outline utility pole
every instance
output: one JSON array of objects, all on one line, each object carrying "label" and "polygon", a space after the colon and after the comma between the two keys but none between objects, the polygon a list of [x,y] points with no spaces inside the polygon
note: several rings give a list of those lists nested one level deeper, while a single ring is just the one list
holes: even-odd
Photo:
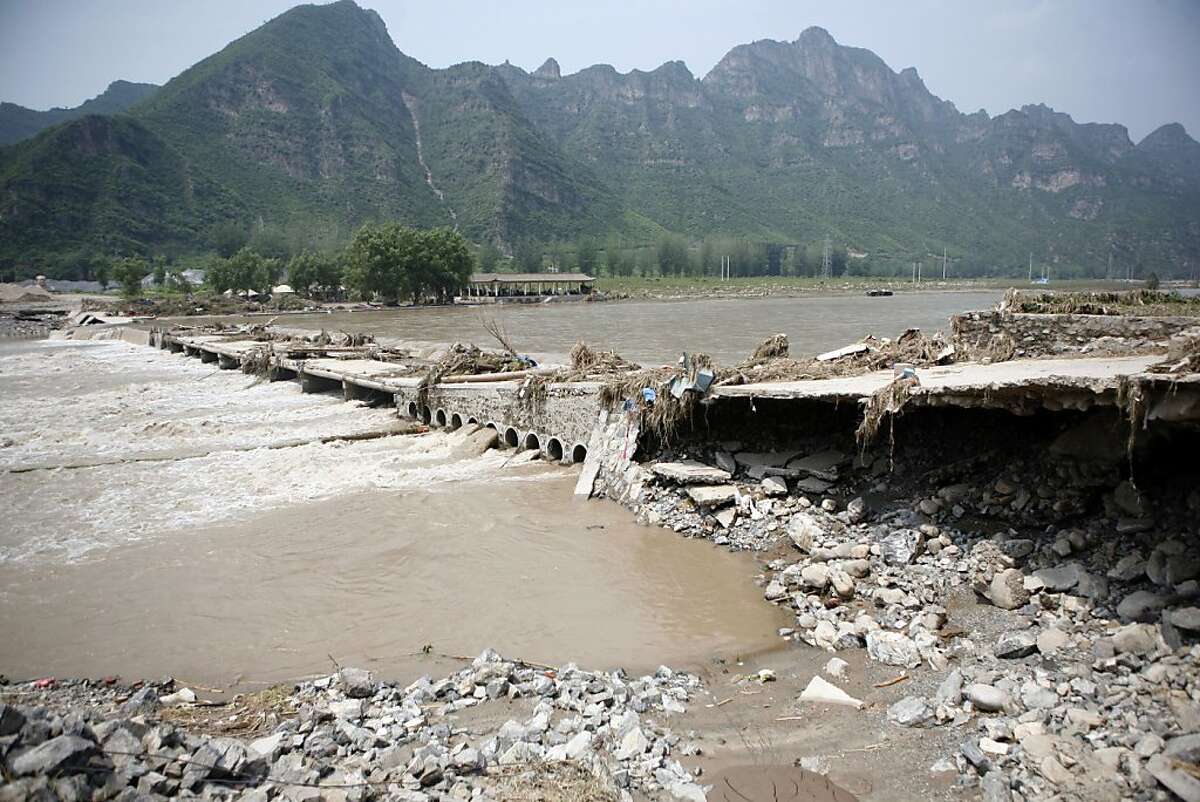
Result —
[{"label": "utility pole", "polygon": [[1032,284],[1032,252],[1030,252],[1029,259],[1029,265],[1028,282]]},{"label": "utility pole", "polygon": [[1111,249],[1108,258],[1108,266],[1106,272],[1106,279],[1110,280],[1113,278],[1112,267],[1112,254]]},{"label": "utility pole", "polygon": [[919,261],[917,267],[917,280],[918,286],[922,280],[923,262]]},{"label": "utility pole", "polygon": [[822,269],[822,277],[827,280],[832,278],[831,255],[831,247],[828,235],[824,241]]},{"label": "utility pole", "polygon": [[914,261],[912,264],[912,282],[915,287],[917,280],[917,263]]},{"label": "utility pole", "polygon": [[943,252],[943,261],[942,280],[944,281],[947,276],[947,254],[945,246]]}]

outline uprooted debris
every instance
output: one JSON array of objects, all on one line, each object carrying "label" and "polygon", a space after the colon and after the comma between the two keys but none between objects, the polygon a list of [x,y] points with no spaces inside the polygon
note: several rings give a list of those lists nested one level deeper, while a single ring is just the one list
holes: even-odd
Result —
[{"label": "uprooted debris", "polygon": [[1175,375],[1195,373],[1200,373],[1200,327],[1181,332],[1169,341],[1167,354],[1162,361],[1148,369],[1149,372]]},{"label": "uprooted debris", "polygon": [[911,327],[894,340],[869,336],[859,343],[809,359],[799,360],[786,358],[786,342],[783,356],[765,357],[759,356],[764,350],[769,352],[773,338],[760,345],[750,359],[733,368],[718,370],[715,386],[723,386],[774,381],[790,381],[819,379],[863,374],[892,368],[897,363],[924,366],[943,364],[954,361],[956,350],[954,346],[946,342],[940,332],[928,337],[918,329]]},{"label": "uprooted debris", "polygon": [[1049,314],[1126,315],[1150,316],[1161,315],[1200,315],[1200,297],[1186,297],[1174,292],[1148,290],[1144,289],[1123,291],[1098,292],[1081,291],[1077,292],[1035,291],[1008,289],[1000,306],[1000,311],[1016,313]]}]

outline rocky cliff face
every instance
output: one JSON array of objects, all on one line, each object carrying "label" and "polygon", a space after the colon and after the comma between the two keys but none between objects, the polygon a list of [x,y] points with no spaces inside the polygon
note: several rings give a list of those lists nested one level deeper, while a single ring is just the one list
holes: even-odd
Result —
[{"label": "rocky cliff face", "polygon": [[[203,218],[257,219],[302,230],[321,227],[346,233],[365,219],[396,218],[417,225],[457,225],[471,238],[504,244],[619,231],[629,239],[648,241],[665,229],[692,235],[727,234],[779,242],[817,241],[829,236],[860,251],[907,259],[944,248],[989,263],[1023,261],[1029,249],[1077,264],[1104,258],[1114,247],[1152,259],[1177,260],[1200,254],[1200,146],[1178,126],[1165,126],[1135,146],[1120,125],[1081,124],[1045,106],[1028,106],[992,118],[982,112],[966,115],[928,91],[914,68],[896,72],[870,51],[840,45],[824,30],[812,27],[790,42],[765,40],[735,47],[701,80],[679,62],[624,74],[602,64],[566,76],[552,57],[531,74],[513,66],[469,63],[433,70],[399,52],[378,16],[344,0],[330,5],[296,7],[200,63],[130,110],[134,119],[196,178],[220,190],[221,206],[204,206]],[[41,176],[29,171],[33,158],[75,159],[71,137],[44,135],[0,153],[0,186],[12,215],[0,221],[0,230],[23,218],[44,193]],[[111,199],[130,220],[186,200],[158,196]],[[61,221],[50,208],[24,242],[53,249]],[[96,153],[86,169],[111,170],[110,155]],[[150,233],[138,245],[156,246]]]}]

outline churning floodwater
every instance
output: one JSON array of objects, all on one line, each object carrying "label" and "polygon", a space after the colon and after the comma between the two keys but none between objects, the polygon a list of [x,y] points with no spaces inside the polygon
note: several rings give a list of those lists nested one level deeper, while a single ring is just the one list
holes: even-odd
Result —
[{"label": "churning floodwater", "polygon": [[[114,342],[43,341],[0,344],[0,672],[11,677],[121,674],[132,677],[172,674],[205,684],[284,680],[329,670],[331,658],[401,678],[422,671],[421,649],[469,655],[489,646],[531,660],[648,670],[662,662],[684,666],[774,647],[786,616],[760,598],[754,559],[633,523],[631,514],[609,502],[571,497],[577,467],[509,463],[510,452],[471,452],[460,434],[398,435],[396,411],[299,391],[294,382],[268,382],[163,351]],[[772,332],[788,332],[795,353],[812,353],[849,343],[869,332],[892,337],[911,324],[929,331],[944,327],[951,312],[994,304],[998,293],[934,293],[873,299],[862,297],[503,306],[491,310],[523,351],[561,356],[579,339],[648,363],[672,360],[679,351],[704,351],[725,362],[740,360]],[[477,309],[444,308],[286,317],[289,326],[374,332],[379,338],[487,342]]]},{"label": "churning floodwater", "polygon": [[756,567],[750,558],[634,524],[626,511],[607,501],[573,499],[574,469],[543,464],[507,465],[511,453],[463,451],[463,437],[443,432],[331,443],[320,438],[384,431],[397,425],[395,410],[302,393],[293,382],[267,383],[162,351],[113,342],[49,342],[0,347],[0,500],[0,672],[12,677],[121,674],[131,677],[173,674],[206,684],[284,680],[328,670],[331,655],[344,664],[366,665],[389,677],[418,673],[426,643],[439,652],[470,654],[489,646],[530,659],[649,670],[663,661],[686,664],[773,647],[782,618],[750,581]]},{"label": "churning floodwater", "polygon": [[485,316],[493,317],[504,326],[515,346],[523,352],[559,363],[579,339],[594,347],[613,349],[627,358],[643,364],[673,363],[682,351],[707,353],[723,364],[734,364],[747,357],[762,340],[775,333],[787,333],[794,356],[812,355],[860,340],[865,334],[894,338],[908,327],[918,327],[927,333],[947,329],[949,316],[960,311],[993,307],[1003,295],[997,291],[903,293],[888,297],[858,295],[740,300],[706,299],[663,302],[641,301],[601,303],[567,302],[544,304],[504,304],[482,307],[399,308],[374,311],[281,315],[276,324],[306,330],[342,330],[367,332],[381,339],[445,342],[472,341],[484,347],[495,344],[482,325]]}]

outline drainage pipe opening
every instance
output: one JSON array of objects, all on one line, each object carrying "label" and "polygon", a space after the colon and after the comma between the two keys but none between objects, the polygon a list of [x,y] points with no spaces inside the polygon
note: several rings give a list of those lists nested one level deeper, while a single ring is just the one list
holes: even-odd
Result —
[{"label": "drainage pipe opening", "polygon": [[571,450],[571,463],[577,464],[583,463],[586,459],[587,455],[587,449],[585,445],[581,443],[576,443]]},{"label": "drainage pipe opening", "polygon": [[463,423],[462,417],[457,413],[453,413],[450,418],[449,428],[452,430],[457,430],[462,427]]},{"label": "drainage pipe opening", "polygon": [[551,438],[547,444],[547,456],[553,461],[558,462],[562,461],[564,455],[562,443],[558,438]]},{"label": "drainage pipe opening", "polygon": [[523,447],[529,450],[540,451],[541,446],[539,436],[534,432],[530,432],[524,437]]},{"label": "drainage pipe opening", "polygon": [[447,415],[444,409],[438,409],[435,414],[434,419],[438,427],[445,427],[447,424]]},{"label": "drainage pipe opening", "polygon": [[519,434],[514,428],[510,427],[504,431],[504,441],[506,446],[511,447],[517,447],[519,443]]}]

